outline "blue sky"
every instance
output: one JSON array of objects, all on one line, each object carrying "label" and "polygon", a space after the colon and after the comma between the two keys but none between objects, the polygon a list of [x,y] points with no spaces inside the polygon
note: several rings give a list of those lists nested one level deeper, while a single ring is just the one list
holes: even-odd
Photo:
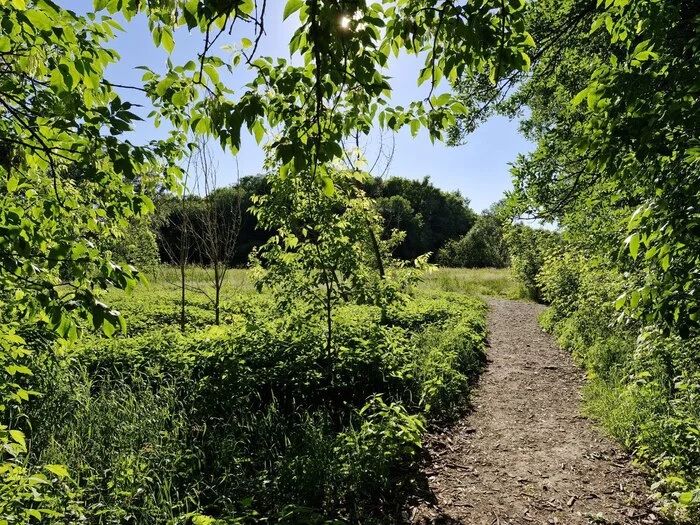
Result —
[{"label": "blue sky", "polygon": [[[508,164],[515,160],[518,153],[524,153],[533,149],[533,145],[520,136],[517,130],[517,123],[501,117],[494,117],[470,136],[465,146],[449,147],[439,143],[432,144],[423,130],[414,139],[408,129],[395,134],[395,152],[387,175],[418,179],[429,176],[435,185],[446,190],[458,190],[471,200],[472,207],[480,212],[502,197],[504,191],[512,187]],[[107,78],[116,83],[138,85],[143,72],[135,67],[145,65],[156,71],[163,71],[168,56],[165,51],[154,46],[144,18],[138,17],[122,26],[126,29],[110,44],[123,58],[119,64],[109,68]],[[293,17],[282,23],[283,0],[268,1],[268,10],[265,21],[266,31],[258,55],[289,57],[288,42],[298,20]],[[388,73],[392,78],[392,103],[402,104],[425,97],[429,87],[418,88],[416,80],[422,61],[414,57],[403,56],[391,62]],[[240,177],[261,172],[263,156],[252,137],[245,136],[237,159]],[[183,63],[195,57],[202,46],[202,36],[197,33],[189,34],[184,30],[177,30],[175,39],[176,45],[172,59],[176,63]],[[219,185],[228,185],[236,181],[236,162],[232,155],[217,149],[216,155],[219,167]],[[148,122],[139,122],[131,140],[142,142],[166,134],[166,129],[156,129]],[[252,76],[241,67],[228,80],[233,89],[240,89]],[[150,111],[147,101],[130,91],[124,93],[124,98],[146,105],[137,112],[144,117]],[[221,44],[235,45],[244,34],[234,32],[233,36],[222,38]],[[83,2],[80,8],[72,1],[63,0],[62,5],[74,9],[88,9],[92,2]],[[372,149],[379,141],[378,133],[371,136],[368,157],[373,156]],[[448,87],[443,83],[435,93],[445,91]]]}]

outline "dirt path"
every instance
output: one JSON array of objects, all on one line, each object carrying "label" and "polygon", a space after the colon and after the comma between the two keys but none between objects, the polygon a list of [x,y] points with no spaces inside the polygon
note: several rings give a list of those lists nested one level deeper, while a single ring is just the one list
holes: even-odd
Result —
[{"label": "dirt path", "polygon": [[490,345],[488,365],[475,393],[473,412],[445,434],[429,436],[428,451],[431,461],[425,472],[429,486],[426,499],[410,511],[410,523],[502,525],[615,523],[622,524],[656,523],[658,519],[648,508],[647,492],[644,482],[621,450],[595,430],[592,423],[580,415],[580,391],[584,378],[567,353],[559,349],[551,337],[540,330],[536,319],[543,307],[534,304],[490,298]]}]

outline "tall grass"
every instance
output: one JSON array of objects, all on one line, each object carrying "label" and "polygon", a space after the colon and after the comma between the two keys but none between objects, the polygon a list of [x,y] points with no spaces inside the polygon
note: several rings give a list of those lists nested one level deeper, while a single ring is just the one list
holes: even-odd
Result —
[{"label": "tall grass", "polygon": [[419,288],[427,290],[436,290],[462,293],[470,295],[492,296],[513,299],[528,299],[528,294],[525,288],[515,278],[509,269],[484,268],[479,269],[439,268],[438,270],[426,275]]},{"label": "tall grass", "polygon": [[[128,334],[110,338],[88,333],[59,360],[37,352],[33,380],[44,395],[29,407],[28,420],[33,425],[31,455],[37,463],[65,465],[70,473],[77,513],[88,523],[192,523],[191,512],[229,520],[224,523],[273,523],[321,523],[338,518],[350,523],[391,523],[396,503],[415,477],[416,460],[426,421],[448,421],[467,405],[470,386],[483,365],[485,341],[485,305],[477,299],[454,293],[421,291],[407,304],[396,304],[383,313],[379,307],[354,304],[338,307],[334,340],[335,362],[325,369],[322,321],[310,319],[298,322],[295,308],[280,313],[267,295],[238,294],[234,285],[249,278],[244,270],[232,272],[228,293],[233,298],[225,311],[223,327],[213,327],[211,312],[198,295],[188,294],[188,329],[183,333],[177,328],[177,290],[163,279],[108,300],[122,311],[129,325]],[[187,270],[193,279],[203,275],[195,268]]]},{"label": "tall grass", "polygon": [[[151,285],[157,286],[161,285],[179,287],[181,278],[179,267],[170,265],[160,265],[146,276]],[[250,276],[250,272],[246,269],[238,268],[232,268],[227,270],[226,277],[223,288],[244,291],[254,291],[254,283]],[[198,287],[208,289],[212,287],[212,283],[213,277],[212,273],[208,268],[200,266],[188,266],[186,269],[186,283],[188,287]]]}]

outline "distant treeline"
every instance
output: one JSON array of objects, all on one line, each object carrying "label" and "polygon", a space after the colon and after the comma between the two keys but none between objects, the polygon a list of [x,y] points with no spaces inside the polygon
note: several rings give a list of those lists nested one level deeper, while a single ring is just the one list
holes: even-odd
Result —
[{"label": "distant treeline", "polygon": [[[154,226],[161,262],[176,264],[183,252],[189,264],[209,264],[206,252],[196,240],[199,232],[206,228],[205,222],[213,216],[219,221],[223,222],[240,220],[235,252],[229,263],[234,266],[245,265],[253,248],[265,244],[272,232],[259,229],[256,218],[250,211],[252,195],[265,195],[268,191],[268,185],[264,176],[243,177],[238,184],[215,190],[206,199],[194,194],[181,199],[171,194],[160,194],[155,198],[157,212]],[[457,192],[447,192],[435,187],[427,176],[421,181],[393,177],[387,180],[374,178],[365,187],[367,194],[376,200],[378,208],[384,219],[385,233],[388,237],[393,229],[405,232],[405,239],[396,249],[394,255],[399,258],[410,260],[430,251],[435,259],[439,250],[449,242],[458,240],[467,234],[477,222],[479,216],[469,205],[469,200]],[[223,224],[221,229],[225,230],[228,225]]]}]

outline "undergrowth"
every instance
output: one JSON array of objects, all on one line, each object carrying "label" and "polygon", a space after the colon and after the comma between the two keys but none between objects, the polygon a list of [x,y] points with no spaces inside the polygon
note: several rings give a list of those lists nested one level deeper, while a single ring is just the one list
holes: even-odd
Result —
[{"label": "undergrowth", "polygon": [[420,293],[413,300],[382,312],[378,306],[345,305],[336,309],[332,367],[323,366],[324,327],[295,319],[294,308],[280,316],[267,295],[244,294],[231,299],[225,306],[223,327],[210,326],[210,313],[203,306],[191,305],[192,325],[185,334],[179,332],[174,292],[155,284],[135,301],[126,296],[114,297],[131,326],[128,336],[105,338],[91,334],[59,356],[39,348],[30,387],[43,393],[20,424],[32,425],[30,453],[33,461],[65,465],[71,477],[64,480],[84,510],[81,515],[64,515],[62,520],[95,523],[253,523],[264,519],[267,523],[390,522],[398,512],[399,495],[412,485],[423,434],[428,423],[453,419],[467,404],[471,384],[483,364],[485,343],[485,306],[476,299],[450,293]]}]

